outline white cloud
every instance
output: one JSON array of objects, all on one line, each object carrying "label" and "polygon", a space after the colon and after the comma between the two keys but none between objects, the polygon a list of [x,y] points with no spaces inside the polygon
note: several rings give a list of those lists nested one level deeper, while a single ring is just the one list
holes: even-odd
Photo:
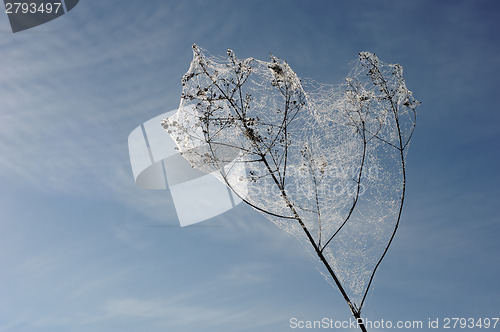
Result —
[{"label": "white cloud", "polygon": [[144,228],[136,224],[129,222],[121,222],[121,223],[113,225],[112,228],[115,237],[119,240],[135,249],[140,250],[150,247],[152,245],[152,241],[148,240],[138,232]]},{"label": "white cloud", "polygon": [[[107,6],[97,4],[97,9],[82,5],[69,15],[77,22],[81,19],[84,24],[70,34],[64,33],[71,21],[61,18],[57,24],[49,23],[46,28],[54,30],[43,34],[31,32],[3,36],[0,46],[3,51],[0,66],[0,102],[3,110],[0,116],[0,150],[2,154],[0,161],[0,175],[16,178],[16,182],[68,192],[85,191],[84,187],[94,184],[90,191],[95,190],[100,180],[104,185],[124,180],[114,176],[114,170],[124,168],[129,172],[127,145],[128,134],[136,126],[150,118],[151,113],[164,113],[169,105],[168,96],[178,93],[158,90],[159,81],[158,70],[143,69],[152,62],[163,62],[165,55],[151,50],[158,48],[158,40],[162,40],[161,50],[167,47],[169,38],[156,29],[154,33],[146,34],[128,25],[129,15],[138,13],[125,12],[121,15],[113,15],[101,20],[94,18],[95,13]],[[154,14],[162,16],[169,8],[165,6]],[[83,20],[83,15],[91,13],[95,20]],[[111,25],[122,28],[108,34]],[[180,76],[174,79],[178,86]],[[177,105],[178,95],[175,101],[172,105]]]}]

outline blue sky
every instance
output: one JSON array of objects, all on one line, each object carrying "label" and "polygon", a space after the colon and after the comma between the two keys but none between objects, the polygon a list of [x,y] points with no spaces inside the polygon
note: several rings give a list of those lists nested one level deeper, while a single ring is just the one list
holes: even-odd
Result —
[{"label": "blue sky", "polygon": [[422,103],[418,110],[417,129],[408,153],[408,193],[400,229],[376,277],[362,315],[372,320],[423,320],[450,317],[498,317],[500,313],[500,242],[498,150],[500,112],[497,99],[500,85],[499,3],[493,1],[174,1],[81,1],[71,12],[49,23],[12,35],[6,15],[0,15],[0,313],[0,332],[121,331],[289,331],[289,318],[312,320],[327,317],[337,320],[349,320],[350,314],[338,291],[325,282],[302,247],[255,211],[242,205],[195,227],[178,228],[173,204],[167,191],[145,191],[135,186],[130,167],[127,144],[128,134],[141,123],[178,106],[181,90],[180,78],[187,70],[192,56],[191,45],[195,43],[217,55],[231,48],[240,56],[267,60],[270,52],[286,60],[299,76],[327,83],[340,83],[359,51],[373,51],[385,62],[403,64],[407,85]]}]

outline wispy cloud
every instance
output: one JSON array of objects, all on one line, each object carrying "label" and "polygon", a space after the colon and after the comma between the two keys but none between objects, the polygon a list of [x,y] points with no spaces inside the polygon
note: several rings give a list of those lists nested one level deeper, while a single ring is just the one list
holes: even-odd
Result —
[{"label": "wispy cloud", "polygon": [[[242,265],[238,267],[228,276],[221,276],[216,280],[188,287],[181,291],[172,287],[170,296],[144,297],[135,297],[131,296],[102,298],[99,304],[92,309],[88,306],[83,310],[65,310],[55,314],[46,314],[33,320],[33,324],[39,328],[70,327],[77,331],[93,328],[93,326],[106,326],[107,323],[119,321],[128,324],[137,324],[149,327],[151,331],[155,331],[175,329],[179,331],[254,331],[263,327],[286,322],[289,317],[285,307],[271,311],[255,304],[251,298],[246,298],[242,300],[239,293],[221,292],[221,288],[230,290],[236,283],[241,286],[241,282],[262,282],[254,276],[263,266]],[[242,276],[244,280],[234,280]],[[251,281],[247,278],[252,274]]]},{"label": "wispy cloud", "polygon": [[111,227],[116,238],[134,249],[141,250],[151,246],[152,242],[140,234],[140,231],[145,229],[143,224],[141,228],[137,223],[126,222],[122,222]]},{"label": "wispy cloud", "polygon": [[[100,16],[100,12],[111,10],[115,12],[113,5],[101,3],[81,3],[76,10],[44,27],[47,33],[25,32],[21,34],[5,34],[0,41],[3,59],[0,65],[0,177],[4,190],[25,188],[42,193],[69,195],[82,198],[89,197],[117,202],[139,212],[146,218],[168,223],[176,219],[174,210],[169,214],[168,193],[136,189],[130,166],[127,143],[128,134],[137,126],[155,116],[175,108],[178,104],[180,89],[179,81],[188,64],[189,58],[180,59],[169,45],[179,37],[175,34],[165,34],[165,30],[178,28],[179,21],[166,19],[177,6],[163,5],[157,8],[150,7],[139,13],[133,8],[122,10],[120,14]],[[124,241],[130,232],[117,226],[116,232]],[[137,25],[129,24],[131,18],[137,21]]]},{"label": "wispy cloud", "polygon": [[[114,15],[101,20],[82,21],[83,25],[69,34],[53,33],[39,34],[27,32],[23,35],[9,35],[2,38],[1,47],[4,51],[0,68],[0,87],[1,113],[0,150],[2,154],[0,169],[1,175],[16,178],[16,182],[63,191],[88,191],[88,186],[94,184],[89,191],[95,191],[97,182],[104,185],[124,180],[115,174],[129,168],[128,162],[127,137],[131,130],[154,115],[160,114],[177,104],[178,95],[172,103],[167,97],[176,95],[177,91],[168,92],[168,82],[161,82],[162,75],[150,65],[166,62],[165,55],[151,50],[157,47],[157,41],[161,39],[166,47],[169,39],[158,30],[153,33],[145,34],[127,24],[127,12],[123,15]],[[72,15],[77,22],[93,10],[81,4]],[[50,27],[63,30],[69,28],[61,23]],[[169,9],[163,8],[155,13],[157,19]],[[102,31],[110,31],[111,26],[122,27],[110,34]],[[91,17],[104,8],[98,5]]]}]

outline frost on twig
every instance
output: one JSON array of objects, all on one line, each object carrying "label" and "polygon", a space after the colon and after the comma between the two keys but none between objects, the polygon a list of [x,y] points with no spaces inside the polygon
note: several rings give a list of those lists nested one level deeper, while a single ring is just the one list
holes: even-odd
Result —
[{"label": "frost on twig", "polygon": [[339,288],[355,316],[359,315],[374,274],[392,239],[399,223],[405,190],[405,156],[415,125],[415,109],[418,104],[404,83],[401,66],[382,63],[374,54],[363,52],[343,84],[335,86],[301,81],[286,62],[274,56],[267,62],[254,59],[238,59],[231,49],[224,58],[210,56],[194,44],[194,56],[189,69],[182,79],[183,90],[179,112],[161,123],[174,139],[180,151],[193,167],[214,174],[248,204],[312,249],[312,254],[318,261],[328,279]]}]

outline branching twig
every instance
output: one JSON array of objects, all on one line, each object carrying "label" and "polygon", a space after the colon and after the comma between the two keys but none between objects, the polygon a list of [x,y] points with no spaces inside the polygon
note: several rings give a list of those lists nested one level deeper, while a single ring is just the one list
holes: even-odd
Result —
[{"label": "branching twig", "polygon": [[[176,137],[180,150],[187,150],[186,158],[192,157],[191,164],[211,172],[218,171],[220,178],[239,198],[271,219],[287,222],[282,226],[288,229],[294,229],[293,221],[302,231],[294,235],[305,237],[346,301],[361,330],[367,330],[360,320],[361,310],[376,272],[394,237],[400,221],[406,186],[405,151],[415,128],[415,107],[418,103],[404,85],[401,66],[394,64],[391,83],[380,69],[382,65],[374,55],[367,53],[360,53],[361,71],[366,70],[371,83],[366,84],[356,78],[348,78],[343,94],[338,96],[343,102],[341,109],[331,109],[340,116],[332,121],[314,117],[314,101],[307,97],[298,78],[287,63],[271,55],[271,62],[266,63],[251,59],[240,61],[232,51],[228,51],[229,63],[219,64],[206,60],[200,49],[194,46],[195,55],[190,69],[183,79],[183,103],[196,106],[186,114],[185,125],[171,122],[170,134]],[[398,150],[402,180],[401,189],[395,225],[388,242],[370,275],[358,306],[352,301],[339,277],[338,267],[333,268],[336,255],[329,246],[333,240],[348,223],[369,223],[354,213],[358,208],[362,193],[361,188],[370,176],[364,172],[370,159],[368,155],[384,144]],[[356,188],[353,200],[345,207],[349,212],[334,224],[334,215],[344,207],[325,203],[321,186],[334,184],[333,173],[325,168],[329,163],[341,165],[360,162],[355,178]],[[314,141],[309,145],[306,131],[325,130],[325,124],[339,126],[346,134],[340,140],[341,147],[349,147],[350,142],[341,140],[355,140],[359,155],[344,154],[339,161],[336,150],[325,151],[325,142],[317,149]],[[310,202],[295,191],[288,188],[289,181],[298,175],[298,161],[301,152],[310,176],[300,185],[313,190],[314,199]],[[268,185],[269,193],[240,192],[232,171],[242,171],[241,165],[246,167],[238,181]],[[401,126],[400,111],[401,104],[414,116],[406,139]],[[202,127],[203,139],[189,133],[197,131],[191,127],[190,116],[198,117]],[[257,97],[251,92],[263,91],[271,94]],[[317,240],[311,235],[316,226],[318,233]],[[248,83],[254,90],[243,88]],[[166,119],[163,126],[170,127]],[[393,120],[386,118],[389,112]],[[322,140],[323,133],[316,138]],[[372,91],[376,87],[380,91]]]}]

